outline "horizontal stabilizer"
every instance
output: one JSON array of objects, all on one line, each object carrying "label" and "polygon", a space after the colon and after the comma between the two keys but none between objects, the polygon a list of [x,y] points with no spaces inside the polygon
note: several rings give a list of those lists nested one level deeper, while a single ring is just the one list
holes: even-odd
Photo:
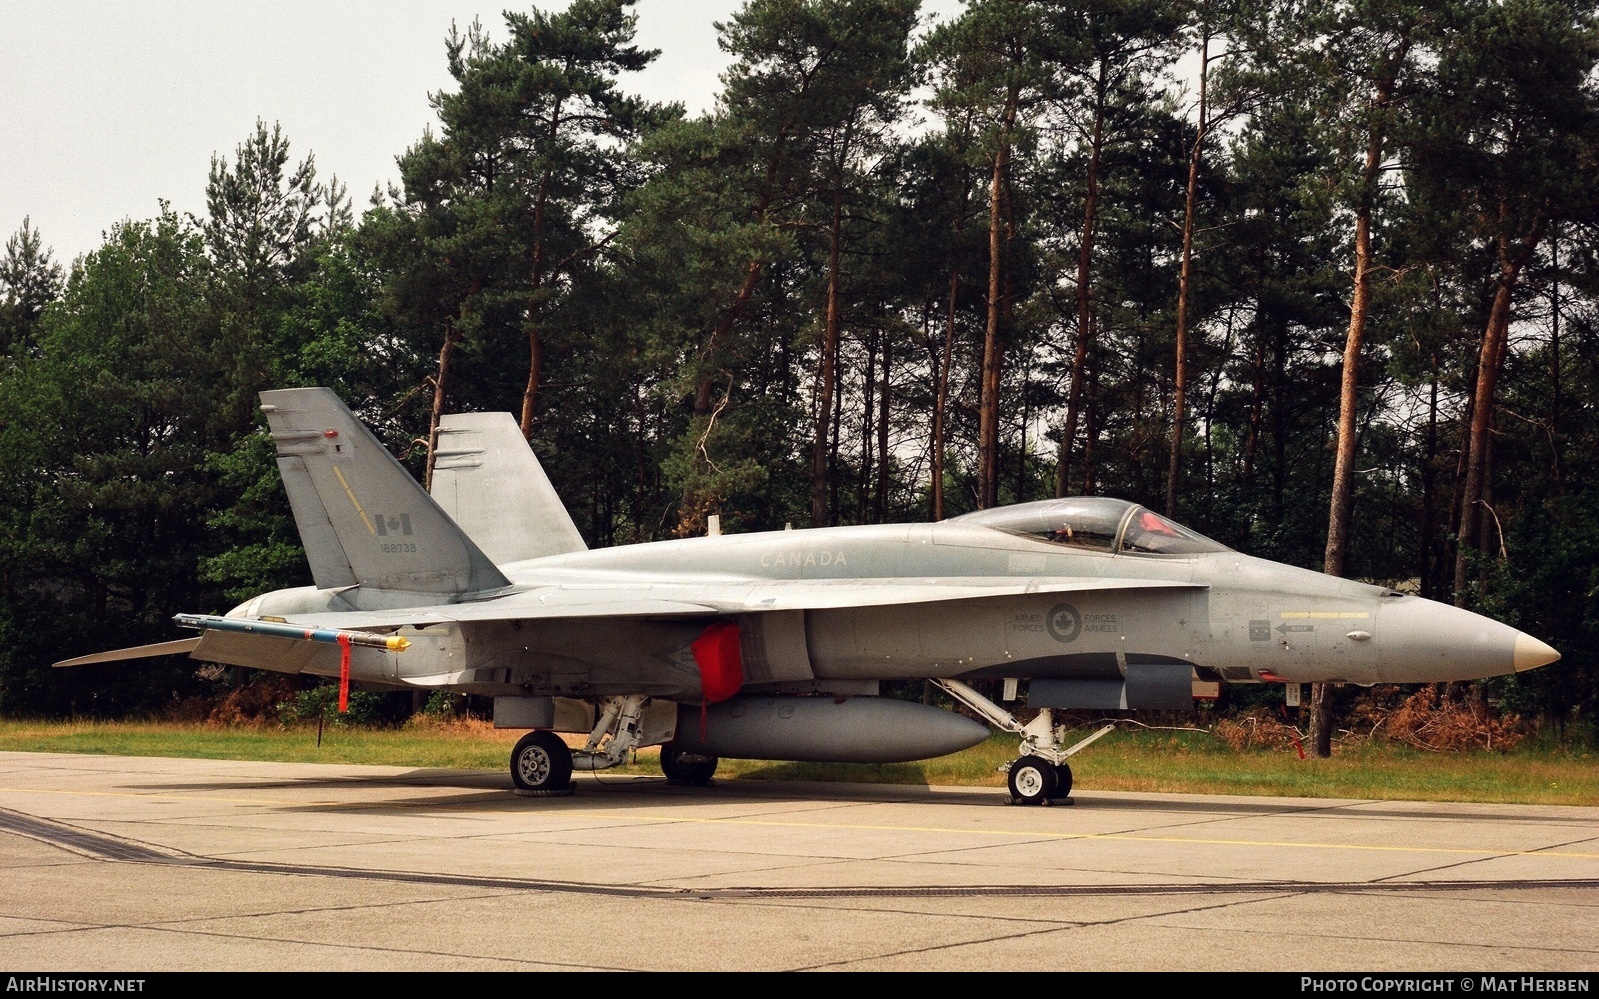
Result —
[{"label": "horizontal stabilizer", "polygon": [[54,663],[54,667],[67,667],[171,655],[184,655],[193,652],[202,639],[196,638],[186,639],[92,654]]}]

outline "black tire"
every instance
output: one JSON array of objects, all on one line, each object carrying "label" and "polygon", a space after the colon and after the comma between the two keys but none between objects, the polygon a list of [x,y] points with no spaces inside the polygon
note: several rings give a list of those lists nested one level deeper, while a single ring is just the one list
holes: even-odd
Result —
[{"label": "black tire", "polygon": [[1073,774],[1069,765],[1064,762],[1055,766],[1056,776],[1056,786],[1053,796],[1057,801],[1069,797],[1073,785]]},{"label": "black tire", "polygon": [[1026,805],[1043,804],[1056,795],[1057,773],[1054,765],[1038,756],[1024,756],[1013,762],[1010,767],[1007,781],[1013,803]]},{"label": "black tire", "polygon": [[568,793],[571,788],[572,756],[569,747],[554,733],[546,731],[532,731],[518,741],[511,755],[510,769],[513,782],[518,790],[531,793]]},{"label": "black tire", "polygon": [[678,749],[671,742],[660,746],[660,764],[662,772],[670,783],[703,786],[710,784],[720,760],[715,757],[695,759],[684,759],[688,754]]}]

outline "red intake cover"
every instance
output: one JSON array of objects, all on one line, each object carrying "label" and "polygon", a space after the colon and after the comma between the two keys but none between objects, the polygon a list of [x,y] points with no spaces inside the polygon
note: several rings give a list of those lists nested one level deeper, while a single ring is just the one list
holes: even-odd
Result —
[{"label": "red intake cover", "polygon": [[713,703],[728,699],[738,692],[743,682],[739,626],[735,623],[724,622],[710,625],[690,647],[701,674],[703,699],[707,703]]}]

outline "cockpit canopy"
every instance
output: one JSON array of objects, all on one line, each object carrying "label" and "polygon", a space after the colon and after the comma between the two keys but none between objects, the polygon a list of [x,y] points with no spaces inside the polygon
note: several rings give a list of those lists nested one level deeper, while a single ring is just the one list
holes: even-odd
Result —
[{"label": "cockpit canopy", "polygon": [[949,520],[1026,536],[1056,544],[1111,553],[1171,555],[1185,555],[1226,551],[1230,549],[1139,505],[1115,498],[1077,496],[1013,505],[963,514]]}]

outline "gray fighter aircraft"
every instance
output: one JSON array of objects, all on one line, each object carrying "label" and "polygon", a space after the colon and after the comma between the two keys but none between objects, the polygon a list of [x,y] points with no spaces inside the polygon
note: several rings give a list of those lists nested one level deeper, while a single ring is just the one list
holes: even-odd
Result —
[{"label": "gray fighter aircraft", "polygon": [[[939,522],[711,536],[589,551],[508,413],[457,415],[443,422],[430,496],[329,389],[267,391],[260,396],[315,585],[261,594],[223,616],[178,615],[200,637],[69,660],[60,666],[184,652],[197,660],[328,677],[369,688],[447,690],[493,697],[495,726],[530,729],[510,756],[512,782],[531,796],[571,793],[571,772],[616,766],[638,747],[660,745],[663,773],[678,782],[709,782],[720,757],[877,763],[922,759],[958,751],[986,739],[988,726],[941,708],[878,696],[883,680],[930,679],[986,720],[1022,739],[1008,779],[1013,802],[1046,804],[1071,790],[1069,758],[1108,729],[1068,747],[1060,709],[1190,709],[1225,683],[1416,683],[1484,677],[1541,666],[1559,658],[1550,646],[1501,623],[1436,601],[1242,555],[1135,504],[1106,497],[1073,497],[985,510]],[[972,678],[995,680],[997,701],[973,689]],[[582,749],[571,749],[561,733],[588,734]]]}]

